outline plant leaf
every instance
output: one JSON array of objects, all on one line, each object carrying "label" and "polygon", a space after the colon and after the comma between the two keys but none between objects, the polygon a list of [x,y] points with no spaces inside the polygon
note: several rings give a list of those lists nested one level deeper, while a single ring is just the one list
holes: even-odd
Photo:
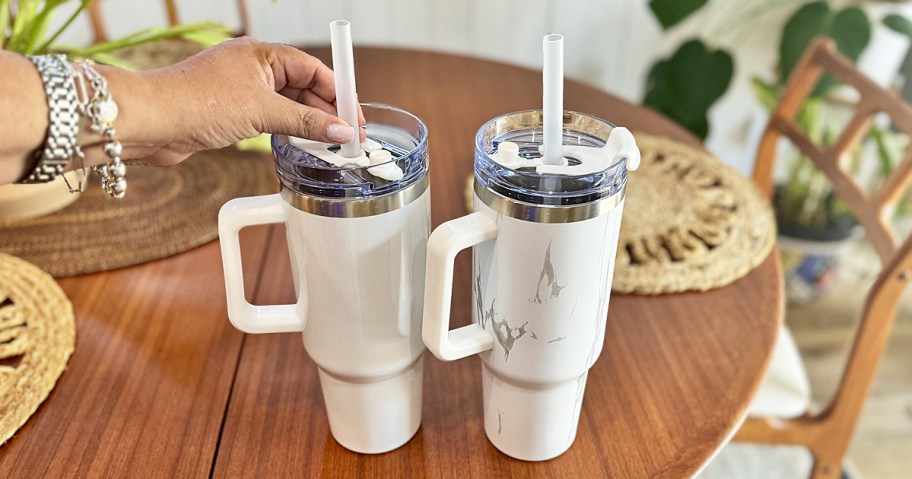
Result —
[{"label": "plant leaf", "polygon": [[[780,44],[780,84],[784,84],[791,74],[795,66],[813,39],[818,36],[828,36],[834,40],[840,52],[855,61],[870,41],[871,26],[866,14],[858,7],[848,7],[838,12],[833,12],[825,1],[816,1],[803,6],[789,19],[784,28]],[[828,74],[822,78],[813,95],[821,95],[837,84],[837,80]]]},{"label": "plant leaf", "polygon": [[240,141],[235,144],[238,150],[245,151],[271,152],[271,135],[267,134],[263,134],[256,137],[245,139]]},{"label": "plant leaf", "polygon": [[857,60],[869,42],[871,33],[871,25],[867,16],[864,11],[857,7],[849,7],[837,13],[834,17],[829,31],[825,33],[835,40],[839,51],[854,61]]},{"label": "plant leaf", "polygon": [[15,52],[22,53],[25,43],[24,38],[27,34],[28,27],[34,20],[37,13],[37,9],[40,4],[40,0],[20,0],[15,18],[13,22],[12,31],[8,44],[8,49]]},{"label": "plant leaf", "polygon": [[912,36],[912,21],[898,14],[889,14],[883,20],[883,24],[887,27],[897,32],[908,36]]},{"label": "plant leaf", "polygon": [[674,104],[674,99],[671,94],[672,90],[667,84],[667,76],[668,60],[660,60],[653,65],[647,77],[645,98],[644,103],[657,109],[661,110]]},{"label": "plant leaf", "polygon": [[[853,61],[856,61],[870,40],[871,26],[865,13],[857,7],[849,7],[835,14],[830,25],[830,30],[826,34],[835,40],[838,50]],[[830,75],[824,75],[812,95],[820,96],[839,83],[837,79]]]},{"label": "plant leaf", "polygon": [[813,97],[806,100],[800,109],[795,119],[796,125],[803,130],[814,143],[823,146],[828,146],[822,144],[823,140],[823,107],[824,101],[819,97]]},{"label": "plant leaf", "polygon": [[700,40],[694,39],[684,43],[668,59],[662,60],[653,65],[648,77],[644,103],[670,117],[704,139],[708,133],[707,111],[726,91],[733,75],[734,65],[731,55],[723,50],[710,50]]},{"label": "plant leaf", "polygon": [[784,84],[812,39],[826,30],[826,24],[831,11],[825,1],[816,1],[801,7],[787,22],[784,26],[779,48],[780,66],[780,84]]},{"label": "plant leaf", "polygon": [[6,42],[8,33],[10,27],[9,23],[10,17],[10,0],[0,0],[0,48],[3,48]]},{"label": "plant leaf", "polygon": [[651,0],[648,5],[664,30],[667,30],[685,19],[706,4],[708,0]]},{"label": "plant leaf", "polygon": [[91,59],[99,63],[115,66],[129,70],[136,70],[136,66],[130,62],[114,55],[104,52],[97,52],[86,55],[82,53],[83,48],[80,47],[58,44],[53,47],[53,51],[67,54],[70,59]]},{"label": "plant leaf", "polygon": [[709,129],[708,119],[705,114],[701,116],[693,118],[689,117],[677,119],[682,125],[702,140],[705,140],[708,135]]},{"label": "plant leaf", "polygon": [[765,108],[771,111],[775,108],[780,96],[780,88],[774,84],[766,82],[760,78],[754,77],[751,81],[755,94],[758,99]]},{"label": "plant leaf", "polygon": [[224,31],[228,28],[212,22],[202,22],[166,28],[160,28],[156,27],[144,29],[130,35],[80,49],[73,49],[69,50],[75,55],[89,57],[97,53],[107,53],[118,50],[164,39],[181,38],[185,35],[207,31]]},{"label": "plant leaf", "polygon": [[79,0],[82,2],[79,6],[64,23],[61,27],[56,30],[42,45],[36,49],[37,53],[47,53],[50,45],[54,43],[61,34],[68,29],[75,20],[88,6],[92,0]]},{"label": "plant leaf", "polygon": [[183,39],[206,47],[213,46],[233,38],[228,32],[227,28],[224,30],[203,30],[192,32],[188,32],[181,35]]},{"label": "plant leaf", "polygon": [[20,0],[18,4],[15,18],[13,22],[12,35],[15,36],[19,35],[29,23],[33,20],[40,2],[39,0]]},{"label": "plant leaf", "polygon": [[705,111],[725,92],[733,74],[734,66],[733,59],[728,53],[721,50],[710,50],[701,42],[697,40],[692,40],[684,43],[678,52],[671,58],[670,73],[676,84],[691,86],[687,91],[678,91],[683,96],[678,98],[679,102],[686,108],[693,111],[701,110]]},{"label": "plant leaf", "polygon": [[36,47],[39,43],[46,35],[53,12],[69,0],[46,0],[43,7],[38,13],[35,18],[27,28],[24,38],[24,44],[22,52],[28,54],[34,54]]},{"label": "plant leaf", "polygon": [[879,127],[872,127],[868,133],[869,136],[874,140],[880,167],[880,173],[883,178],[887,178],[893,170],[894,161],[887,145],[884,132]]},{"label": "plant leaf", "polygon": [[86,58],[89,58],[97,62],[122,68],[129,70],[136,70],[136,66],[132,63],[109,53],[97,52]]}]

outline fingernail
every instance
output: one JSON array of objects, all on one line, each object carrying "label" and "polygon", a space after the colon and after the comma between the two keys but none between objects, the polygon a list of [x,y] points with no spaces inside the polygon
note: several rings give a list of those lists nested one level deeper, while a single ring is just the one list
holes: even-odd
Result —
[{"label": "fingernail", "polygon": [[354,129],[350,126],[338,124],[332,124],[327,129],[327,136],[330,141],[342,144],[350,143],[354,137]]}]

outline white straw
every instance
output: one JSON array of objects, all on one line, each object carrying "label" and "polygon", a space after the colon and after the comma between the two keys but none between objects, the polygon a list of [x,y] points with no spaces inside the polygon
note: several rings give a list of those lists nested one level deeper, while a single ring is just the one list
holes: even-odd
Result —
[{"label": "white straw", "polygon": [[340,118],[345,121],[355,129],[353,139],[350,143],[342,145],[339,154],[347,158],[355,158],[361,156],[362,152],[360,146],[358,105],[355,78],[353,52],[350,22],[343,20],[330,22],[331,43],[336,92],[336,104],[338,112]]},{"label": "white straw", "polygon": [[544,56],[543,69],[543,164],[558,165],[562,163],[562,156],[561,151],[563,132],[563,36],[556,34],[550,34],[543,37],[543,52]]}]

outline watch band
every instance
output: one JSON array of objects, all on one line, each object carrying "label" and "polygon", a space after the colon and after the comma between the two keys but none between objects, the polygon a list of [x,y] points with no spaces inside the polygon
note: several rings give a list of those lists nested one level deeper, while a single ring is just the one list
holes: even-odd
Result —
[{"label": "watch band", "polygon": [[27,56],[35,65],[39,72],[46,92],[49,112],[49,125],[47,137],[44,147],[36,154],[39,158],[32,172],[19,183],[43,183],[51,181],[63,172],[68,162],[78,149],[77,138],[79,130],[79,104],[72,67],[62,55]]}]

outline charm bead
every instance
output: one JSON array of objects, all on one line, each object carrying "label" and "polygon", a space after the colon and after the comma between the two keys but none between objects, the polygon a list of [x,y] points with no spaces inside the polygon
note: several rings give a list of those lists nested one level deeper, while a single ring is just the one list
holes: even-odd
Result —
[{"label": "charm bead", "polygon": [[110,174],[115,177],[122,178],[125,176],[125,166],[123,161],[113,164],[109,170]]},{"label": "charm bead", "polygon": [[113,185],[113,189],[116,194],[121,194],[121,195],[125,192],[127,187],[127,183],[125,179],[121,178],[115,181]]},{"label": "charm bead", "polygon": [[122,152],[122,146],[120,142],[115,141],[111,141],[105,144],[104,150],[107,156],[111,157],[120,156]]},{"label": "charm bead", "polygon": [[110,98],[106,98],[97,105],[97,111],[99,120],[106,125],[110,125],[117,118],[119,111],[117,104]]}]

